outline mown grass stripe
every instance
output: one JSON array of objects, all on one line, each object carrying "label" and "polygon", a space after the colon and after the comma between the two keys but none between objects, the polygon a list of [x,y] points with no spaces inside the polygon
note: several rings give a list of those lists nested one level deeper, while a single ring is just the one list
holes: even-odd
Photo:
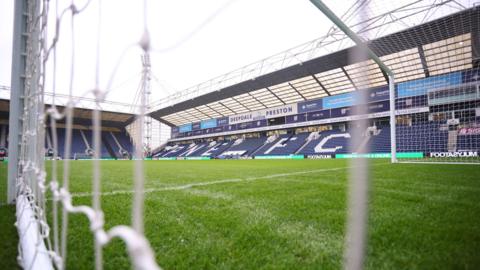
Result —
[{"label": "mown grass stripe", "polygon": [[[193,183],[182,185],[168,187],[158,188],[149,188],[144,190],[144,193],[151,193],[155,192],[168,191],[189,189],[194,187],[198,187],[229,183],[247,182],[252,181],[267,179],[275,179],[281,177],[285,177],[306,174],[324,172],[335,171],[347,169],[350,167],[337,167],[339,168],[321,169],[288,173],[275,174],[256,177],[239,178],[225,179],[205,182]],[[101,193],[102,196],[106,196],[125,195],[132,194],[135,192],[132,190],[115,190],[117,191],[105,192]],[[94,194],[90,192],[82,192],[80,193],[72,193],[72,197],[76,198],[85,197],[89,197]]]}]

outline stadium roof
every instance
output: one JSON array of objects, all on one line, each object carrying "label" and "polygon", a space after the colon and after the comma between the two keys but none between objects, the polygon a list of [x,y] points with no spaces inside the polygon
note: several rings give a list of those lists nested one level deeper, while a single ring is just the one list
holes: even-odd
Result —
[{"label": "stadium roof", "polygon": [[[124,113],[109,111],[102,111],[101,115],[102,121],[102,127],[108,127],[123,128],[134,121],[135,117],[135,114]],[[92,109],[80,108],[76,107],[74,110],[73,120],[73,124],[78,125],[87,126],[92,126],[92,115],[93,111]],[[0,99],[0,123],[8,123],[9,115],[9,105],[10,101],[7,99]],[[62,113],[65,108],[64,106],[57,106],[58,111]],[[56,122],[63,124],[66,120],[62,119]]]},{"label": "stadium roof", "polygon": [[[373,61],[367,58],[359,59],[354,63],[348,58],[358,49],[354,46],[263,75],[198,96],[168,106],[164,106],[149,115],[169,125],[178,125],[272,107],[339,94],[365,88],[388,85],[387,77]],[[370,47],[394,72],[396,82],[400,82],[437,75],[470,68],[477,65],[480,51],[479,36],[480,8],[475,7],[367,42]],[[369,76],[362,76],[366,72]]]}]

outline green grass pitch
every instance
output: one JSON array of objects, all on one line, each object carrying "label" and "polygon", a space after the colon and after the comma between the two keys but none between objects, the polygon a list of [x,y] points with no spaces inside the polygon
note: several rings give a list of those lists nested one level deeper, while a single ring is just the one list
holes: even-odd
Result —
[{"label": "green grass pitch", "polygon": [[[157,262],[166,269],[341,269],[345,226],[348,160],[212,160],[207,161],[146,161],[145,230],[156,256]],[[368,245],[366,265],[368,269],[478,269],[480,265],[480,168],[474,165],[388,164],[388,160],[376,160],[372,163]],[[107,229],[115,225],[131,223],[133,161],[102,161],[102,202]],[[86,216],[71,214],[69,218],[68,269],[93,269],[93,242]],[[14,207],[0,205],[0,269],[16,269],[17,238],[14,226]],[[76,196],[73,203],[91,205],[91,161],[72,161],[71,192]],[[104,248],[104,269],[127,269],[131,266],[122,241],[116,239]],[[6,195],[6,164],[0,164],[0,200],[4,203]]]}]

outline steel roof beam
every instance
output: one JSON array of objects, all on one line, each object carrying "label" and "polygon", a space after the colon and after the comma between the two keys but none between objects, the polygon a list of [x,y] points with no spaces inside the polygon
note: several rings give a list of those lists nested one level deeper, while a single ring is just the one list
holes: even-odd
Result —
[{"label": "steel roof beam", "polygon": [[424,51],[423,48],[423,46],[417,46],[423,70],[425,74],[425,77],[430,77],[430,73],[427,64]]},{"label": "steel roof beam", "polygon": [[270,87],[264,87],[274,96],[284,105],[286,105],[286,103],[279,97],[270,89],[268,88]]},{"label": "steel roof beam", "polygon": [[294,89],[296,93],[302,97],[304,101],[308,99],[306,98],[292,85],[289,81],[288,84],[292,89]]}]

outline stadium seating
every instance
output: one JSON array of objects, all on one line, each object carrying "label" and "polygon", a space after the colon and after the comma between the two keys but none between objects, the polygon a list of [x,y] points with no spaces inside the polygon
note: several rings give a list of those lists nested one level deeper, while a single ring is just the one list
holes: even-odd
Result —
[{"label": "stadium seating", "polygon": [[[350,133],[337,130],[330,130],[317,133],[302,133],[294,135],[288,134],[284,134],[277,137],[272,136],[268,138],[267,137],[240,139],[234,141],[222,142],[207,142],[192,144],[169,144],[162,150],[154,155],[154,157],[194,157],[205,156],[215,158],[235,158],[243,156],[287,155],[295,154],[314,155],[328,155],[346,153],[350,153]],[[377,128],[361,141],[365,144],[370,143],[370,148],[369,152],[378,153],[386,153],[390,152],[390,130],[387,125],[386,127]]]},{"label": "stadium seating", "polygon": [[260,155],[264,155],[266,151],[267,151],[274,145],[278,143],[282,144],[283,143],[290,137],[290,135],[284,134],[279,136],[277,135],[273,135],[267,138],[266,139],[263,145],[258,148],[255,152],[254,152],[250,154],[256,156]]},{"label": "stadium seating", "polygon": [[208,145],[208,144],[206,141],[205,143],[201,143],[189,145],[189,147],[183,152],[178,155],[178,156],[183,157],[193,157],[200,156],[197,154],[203,152]]},{"label": "stadium seating", "polygon": [[0,147],[4,148],[8,148],[8,126],[6,125],[0,125]]},{"label": "stadium seating", "polygon": [[353,151],[350,148],[350,140],[351,136],[349,132],[335,131],[331,132],[322,132],[321,134],[320,143],[324,142],[323,147],[319,144],[315,145],[313,149],[314,153],[321,154],[336,154],[349,153]]},{"label": "stadium seating", "polygon": [[72,132],[72,137],[71,154],[70,158],[72,158],[76,155],[74,154],[85,154],[86,149],[87,149],[84,141],[79,130],[73,129]]},{"label": "stadium seating", "polygon": [[[330,152],[332,151],[316,151],[315,148],[321,143],[323,139],[329,140],[331,135],[340,134],[349,134],[347,133],[336,130],[330,130],[328,131],[324,131],[318,134],[320,136],[316,136],[316,138],[312,139],[305,144],[298,153],[299,154],[309,155],[322,154],[334,154],[335,152],[336,151]],[[347,142],[342,142],[342,144],[340,145],[335,145],[336,148],[340,147],[342,148],[347,146]],[[337,144],[338,144],[337,140],[335,140]],[[315,133],[311,134],[314,135]]]},{"label": "stadium seating", "polygon": [[426,123],[420,123],[414,124],[410,126],[397,126],[397,152],[416,152],[414,151],[425,152],[431,151],[438,152],[443,152],[447,151],[448,141],[448,130],[440,130],[440,124],[437,122],[430,122]]},{"label": "stadium seating", "polygon": [[128,136],[128,135],[123,132],[116,132],[102,131],[102,141],[108,149],[110,147],[115,156],[119,158],[127,158],[132,156],[134,150],[131,141]]},{"label": "stadium seating", "polygon": [[292,154],[296,153],[299,148],[304,144],[307,137],[308,137],[309,133],[302,133],[291,136],[285,143],[285,147],[283,148],[276,148],[272,150],[269,154],[270,155],[277,155]]},{"label": "stadium seating", "polygon": [[[349,153],[355,152],[359,149],[360,145],[356,146],[351,149],[351,133],[338,130],[330,130],[326,131],[320,132],[317,137],[306,142],[306,145],[297,153],[308,155],[327,155]],[[389,127],[381,127],[370,130],[372,131],[366,133],[360,141],[361,145],[370,147],[368,152],[377,153],[390,153],[390,131]]]},{"label": "stadium seating", "polygon": [[171,144],[173,145],[168,145],[163,149],[159,152],[155,154],[154,153],[154,157],[166,157],[167,155],[168,154],[175,149],[179,147],[179,145],[175,144]]},{"label": "stadium seating", "polygon": [[61,128],[58,128],[57,131],[57,142],[58,144],[57,149],[57,153],[58,157],[63,158],[64,158],[65,145],[65,141],[66,137],[65,129]]},{"label": "stadium seating", "polygon": [[390,153],[391,149],[390,134],[391,134],[389,126],[385,126],[380,128],[379,129],[379,133],[378,131],[377,135],[373,136],[371,141],[370,142],[370,148],[372,153]]},{"label": "stadium seating", "polygon": [[8,154],[8,149],[7,151],[8,145],[7,134],[8,130],[8,126],[4,125],[0,125],[0,160],[3,160]]},{"label": "stadium seating", "polygon": [[[102,153],[108,154],[110,157],[115,158],[122,157],[118,148],[118,147],[113,139],[110,134],[110,132],[103,131],[101,132],[102,146]],[[106,151],[108,153],[105,153],[105,149]]]},{"label": "stadium seating", "polygon": [[[126,131],[122,131],[124,132],[111,132],[111,134],[113,134],[118,141],[122,148],[128,152],[128,153],[132,153],[134,152],[134,148],[130,137]],[[119,147],[117,146],[116,146],[117,148]]]},{"label": "stadium seating", "polygon": [[153,153],[152,152],[152,157],[157,158],[157,157],[161,157],[167,153],[173,146],[172,144],[168,144],[166,145],[162,148]]},{"label": "stadium seating", "polygon": [[227,149],[235,142],[233,141],[221,141],[214,145],[215,146],[210,147],[204,152],[201,155],[201,156],[210,157],[214,158],[218,156]]},{"label": "stadium seating", "polygon": [[463,136],[458,136],[457,146],[457,150],[460,151],[480,151],[480,135],[461,135]]},{"label": "stadium seating", "polygon": [[[337,130],[330,130],[317,133],[284,134],[279,136],[241,139],[230,141],[221,141],[199,142],[192,144],[180,144],[170,143],[164,148],[152,156],[154,157],[197,157],[228,158],[244,156],[289,155],[293,154],[308,155],[327,155],[356,152],[350,150],[350,133]],[[396,130],[397,138],[397,152],[449,152],[449,132],[445,127],[444,123],[436,122],[425,122],[408,125],[398,125]],[[134,150],[131,140],[126,132],[116,132],[104,131],[101,133],[102,139],[101,158],[121,158],[130,157]],[[368,137],[366,134],[363,143],[368,143],[370,148],[369,152],[376,153],[390,153],[390,127],[386,125],[375,128]],[[83,132],[88,144],[93,147],[92,131],[86,130],[72,129],[72,135],[71,158],[85,155],[87,147],[81,133]],[[450,151],[479,151],[480,135],[457,135],[454,140],[455,150],[450,147]],[[66,133],[64,128],[57,128],[58,156],[63,158],[64,154]],[[52,148],[53,138],[50,129],[47,129],[45,145],[47,149]],[[8,135],[5,133],[3,144],[8,146]],[[8,132],[8,126],[0,126],[0,132],[3,127]],[[125,155],[121,154],[120,149],[126,150]]]},{"label": "stadium seating", "polygon": [[[94,148],[93,143],[93,132],[90,130],[79,130],[79,132],[83,132],[90,148],[92,149]],[[102,158],[113,158],[117,156],[112,156],[111,154],[107,149],[105,145],[105,142],[102,137],[101,151],[100,154],[101,159]],[[102,133],[101,136],[103,135]]]},{"label": "stadium seating", "polygon": [[178,144],[180,145],[175,145],[163,154],[164,155],[158,156],[161,157],[167,158],[170,157],[177,157],[181,154],[187,150],[190,145],[191,144]]},{"label": "stadium seating", "polygon": [[282,135],[276,140],[274,142],[267,145],[255,153],[255,155],[285,155],[294,154],[305,142],[305,140],[310,133],[301,133],[294,135],[288,134]]},{"label": "stadium seating", "polygon": [[[79,157],[87,157],[86,153],[87,147],[85,142],[81,134],[82,131],[85,136],[85,138],[90,147],[93,148],[93,134],[91,130],[86,130],[72,129],[72,139],[71,154],[70,158]],[[101,134],[102,139],[101,152],[101,158],[115,158],[120,157],[117,144],[113,140],[109,138],[110,132],[103,131]],[[58,145],[57,149],[59,157],[63,158],[64,156],[66,135],[66,130],[63,128],[57,128],[57,137]],[[123,141],[122,146],[130,155],[133,147],[131,142],[127,134],[123,133],[116,132],[115,135],[117,136],[119,143]],[[54,140],[52,139],[50,130],[48,130],[49,137],[50,135],[50,140]],[[46,148],[48,148],[48,144],[46,139]],[[112,148],[109,150],[108,148]]]},{"label": "stadium seating", "polygon": [[204,153],[209,149],[214,146],[218,144],[217,143],[213,141],[214,142],[207,142],[199,143],[194,151],[189,154],[188,156],[193,157],[201,157],[203,153]]},{"label": "stadium seating", "polygon": [[260,147],[263,145],[267,138],[265,137],[262,137],[258,138],[248,138],[242,141],[238,144],[234,144],[229,148],[221,154],[218,156],[223,157],[229,157],[238,155],[241,156],[247,156],[253,153]]}]

